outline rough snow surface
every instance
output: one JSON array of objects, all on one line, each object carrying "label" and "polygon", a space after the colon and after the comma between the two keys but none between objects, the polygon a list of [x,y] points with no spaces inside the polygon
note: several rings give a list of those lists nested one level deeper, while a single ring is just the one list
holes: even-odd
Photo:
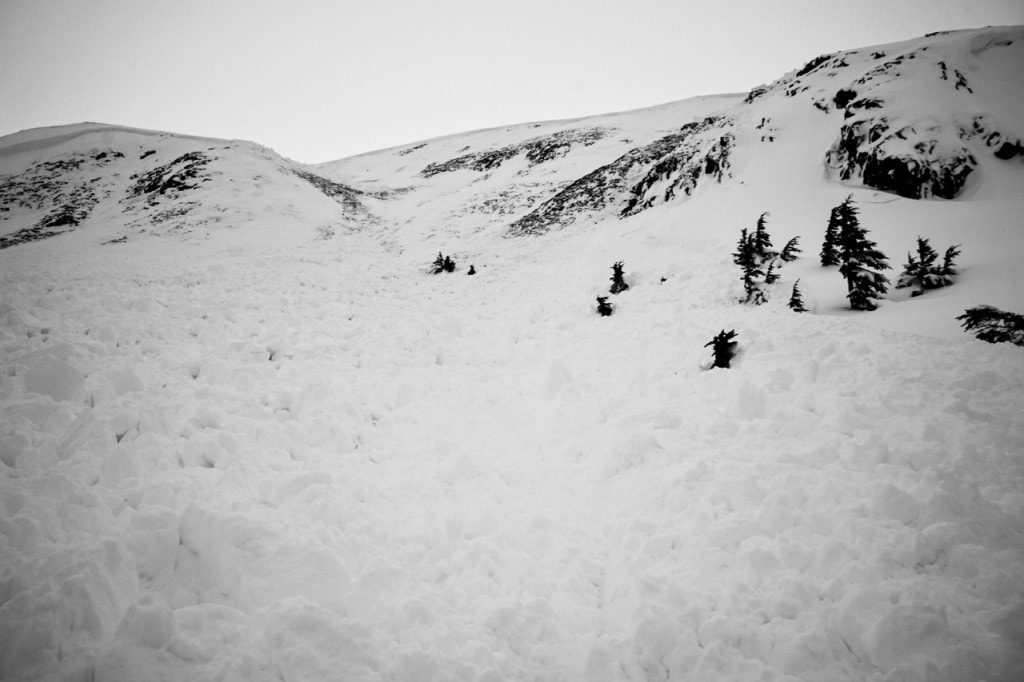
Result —
[{"label": "rough snow surface", "polygon": [[[13,193],[29,168],[57,157],[122,152],[98,177],[95,210],[72,231],[0,249],[0,680],[201,680],[730,681],[1017,682],[1024,664],[1024,350],[976,341],[960,331],[954,315],[982,302],[1022,313],[1021,161],[978,156],[980,183],[956,202],[917,201],[829,181],[821,162],[844,115],[812,106],[830,76],[821,68],[808,95],[769,91],[736,116],[731,178],[629,217],[593,215],[539,238],[503,239],[508,222],[571,181],[741,98],[706,98],[628,114],[454,136],[321,167],[326,180],[259,147],[88,125],[14,135],[0,166]],[[954,285],[916,297],[893,291],[873,313],[851,313],[839,274],[816,263],[829,211],[852,191],[869,234],[897,267],[918,235],[964,250]],[[799,234],[804,257],[786,265],[763,307],[738,305],[742,285],[729,253],[764,211],[777,247]],[[123,202],[126,179],[198,151],[209,152],[209,183],[180,195]],[[1015,102],[1009,46],[1020,29],[997,29],[948,41],[992,64],[969,75],[976,88]],[[740,351],[731,368],[707,371],[711,338],[734,328]],[[56,193],[5,211],[6,231],[61,203]],[[619,260],[630,288],[615,297],[611,318],[593,310]],[[797,278],[811,313],[794,314],[784,304]],[[452,274],[426,274],[439,249],[459,263]],[[90,165],[45,180],[93,184]],[[424,178],[422,168],[464,158],[487,169],[452,167]],[[1000,122],[1019,132],[1020,114],[1007,105]],[[952,60],[949,45],[925,57]],[[583,138],[557,131],[601,129]],[[157,211],[188,211],[156,222]]]},{"label": "rough snow surface", "polygon": [[[1020,669],[1024,610],[1024,366],[1018,349],[881,332],[846,320],[730,305],[713,280],[724,264],[677,272],[637,273],[611,318],[596,317],[572,277],[559,282],[556,265],[574,269],[598,291],[605,274],[565,241],[539,262],[510,256],[477,270],[433,277],[370,242],[354,238],[342,244],[179,267],[157,261],[114,274],[100,258],[64,270],[27,259],[5,262],[3,289],[2,567],[0,671],[5,679],[729,680],[802,679],[1012,680]],[[731,370],[703,371],[704,343],[722,327],[738,329],[743,353]]]}]

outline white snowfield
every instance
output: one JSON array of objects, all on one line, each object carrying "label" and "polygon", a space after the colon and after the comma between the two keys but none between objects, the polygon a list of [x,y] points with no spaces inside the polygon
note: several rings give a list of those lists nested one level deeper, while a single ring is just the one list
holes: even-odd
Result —
[{"label": "white snowfield", "polygon": [[[0,183],[51,157],[115,148],[125,154],[100,173],[98,202],[86,221],[63,234],[0,249],[0,680],[188,680],[743,681],[1016,682],[1024,669],[1024,348],[975,341],[954,319],[968,307],[985,303],[1024,314],[1023,159],[997,160],[980,144],[966,195],[953,201],[907,199],[829,177],[822,161],[845,114],[812,107],[815,88],[789,97],[782,87],[744,105],[742,96],[706,98],[620,115],[481,131],[304,169],[360,190],[365,214],[330,199],[293,174],[297,166],[256,145],[105,128],[0,140]],[[509,223],[570,182],[628,151],[718,111],[735,118],[731,176],[622,220],[609,207],[539,236],[504,238]],[[939,80],[921,74],[940,59],[967,74],[974,91],[962,106],[1023,134],[1024,28],[1001,28],[941,36],[849,53],[850,80],[867,70],[874,51],[923,51],[903,77],[908,101],[924,101]],[[920,234],[938,249],[963,244],[956,284],[915,297],[894,289],[874,313],[849,312],[841,276],[817,262],[829,210],[852,193],[871,237],[890,258],[892,280]],[[804,257],[786,265],[765,306],[741,306],[739,272],[729,253],[765,210],[776,247],[799,234]],[[199,149],[210,154],[211,181],[151,209],[121,199],[132,174]],[[490,170],[457,169],[423,177],[426,165],[584,127],[610,130],[602,139],[536,165],[517,152]],[[709,370],[711,337],[735,328],[740,352],[730,369]],[[594,297],[607,294],[612,263],[622,260],[630,290],[613,297],[614,315],[597,316]],[[12,205],[0,234],[10,234],[42,209]],[[798,277],[811,313],[793,314],[785,304]],[[427,274],[438,250],[456,260],[455,273]],[[812,86],[843,88],[838,76],[818,75]],[[147,211],[179,215],[157,223],[140,220]],[[771,117],[772,142],[756,124]]]}]

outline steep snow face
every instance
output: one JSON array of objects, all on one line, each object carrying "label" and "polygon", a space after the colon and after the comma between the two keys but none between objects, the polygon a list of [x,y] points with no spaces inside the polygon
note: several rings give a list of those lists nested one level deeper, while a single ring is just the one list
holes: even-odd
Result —
[{"label": "steep snow face", "polygon": [[[829,56],[748,95],[701,98],[636,112],[467,133],[313,167],[294,164],[257,145],[91,125],[32,131],[0,140],[4,217],[0,255],[0,678],[7,680],[556,680],[1017,682],[1024,663],[1024,369],[1020,347],[978,342],[961,331],[955,315],[980,302],[1023,313],[1021,160],[977,137],[960,138],[977,161],[955,201],[924,201],[865,186],[822,165],[846,125],[863,113],[914,122],[934,87],[1005,132],[1019,119],[1018,29],[988,29]],[[815,258],[831,209],[850,194],[872,238],[895,265],[921,234],[938,250],[963,245],[953,284],[921,294],[894,291],[871,313],[850,312],[842,276]],[[744,286],[729,254],[763,214],[776,248],[799,235],[805,256],[783,264],[762,306],[739,305]],[[882,109],[835,94],[889,59],[914,52],[871,82]],[[737,352],[728,369],[711,369],[710,340],[733,329]],[[809,313],[793,314],[784,303],[798,278]],[[426,274],[438,249],[455,259],[454,273]],[[620,269],[628,289],[611,295],[609,278]],[[947,64],[922,81],[933,53]],[[612,304],[612,316],[597,315],[597,296]],[[955,87],[958,68],[974,92]]]}]

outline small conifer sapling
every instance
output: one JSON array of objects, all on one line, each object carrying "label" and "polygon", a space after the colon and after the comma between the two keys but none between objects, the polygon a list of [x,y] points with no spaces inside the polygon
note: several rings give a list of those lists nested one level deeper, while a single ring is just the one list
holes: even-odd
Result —
[{"label": "small conifer sapling", "polygon": [[766,228],[766,223],[769,212],[764,212],[760,216],[757,222],[756,228],[752,237],[754,244],[754,252],[762,263],[775,259],[779,254],[773,247],[771,238]]},{"label": "small conifer sapling", "polygon": [[612,267],[613,271],[613,275],[611,279],[612,285],[609,290],[611,294],[617,294],[629,289],[629,285],[624,281],[623,268],[624,265],[622,261],[618,261]]},{"label": "small conifer sapling", "polygon": [[467,273],[467,275],[474,275],[477,273],[473,264],[471,264]]},{"label": "small conifer sapling", "polygon": [[613,312],[613,306],[608,301],[608,296],[599,296],[597,299],[597,312],[602,316],[611,316]]},{"label": "small conifer sapling", "polygon": [[788,307],[795,312],[802,313],[808,311],[802,298],[802,294],[798,287],[800,279],[799,279],[794,283],[790,299],[788,302]]},{"label": "small conifer sapling", "polygon": [[784,247],[779,256],[783,262],[792,262],[798,258],[797,254],[802,253],[802,249],[799,246],[799,235],[789,240]]},{"label": "small conifer sapling", "polygon": [[444,271],[444,262],[445,258],[440,251],[432,264],[432,273],[436,275]]},{"label": "small conifer sapling", "polygon": [[724,329],[704,346],[711,347],[713,354],[713,363],[710,368],[730,368],[731,361],[734,357],[738,343],[734,340],[738,333],[734,330],[727,332]]}]

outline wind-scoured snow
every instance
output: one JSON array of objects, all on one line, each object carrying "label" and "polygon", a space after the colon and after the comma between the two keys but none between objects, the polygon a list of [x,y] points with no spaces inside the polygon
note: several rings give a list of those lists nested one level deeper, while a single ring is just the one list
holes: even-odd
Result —
[{"label": "wind-scoured snow", "polygon": [[[896,75],[910,103],[949,85],[936,63],[964,72],[975,90],[963,104],[1010,135],[1024,132],[1023,108],[1013,111],[1024,28],[952,33],[830,56],[748,95],[703,98],[635,112],[474,132],[306,168],[257,145],[89,126],[0,140],[0,191],[5,187],[0,239],[34,227],[84,185],[95,197],[87,215],[49,236],[11,242],[0,251],[0,674],[4,680],[695,680],[1015,681],[1024,662],[1024,349],[980,342],[961,331],[955,316],[980,303],[1024,313],[1021,277],[1024,159],[998,157],[974,137],[964,138],[978,164],[956,200],[905,198],[826,171],[825,159],[847,117],[842,109],[821,110],[813,101],[866,72],[875,52],[914,52],[936,67]],[[510,225],[584,176],[711,115],[730,122],[729,174],[666,197],[676,165],[644,189],[650,205],[622,216],[629,197],[617,192],[544,233],[508,238]],[[915,296],[895,290],[871,313],[849,311],[842,277],[816,260],[830,209],[852,193],[864,225],[897,270],[919,234],[938,248],[963,245],[954,285]],[[799,235],[804,257],[785,265],[764,306],[742,306],[740,274],[729,253],[764,212],[776,247]],[[708,370],[712,337],[735,328],[740,351],[731,368]],[[594,310],[620,260],[629,286],[606,318]],[[797,315],[784,305],[797,278],[810,312]],[[439,250],[457,261],[455,273],[427,274]],[[653,176],[638,166],[622,186]],[[891,105],[891,118],[908,115],[910,104]]]}]

